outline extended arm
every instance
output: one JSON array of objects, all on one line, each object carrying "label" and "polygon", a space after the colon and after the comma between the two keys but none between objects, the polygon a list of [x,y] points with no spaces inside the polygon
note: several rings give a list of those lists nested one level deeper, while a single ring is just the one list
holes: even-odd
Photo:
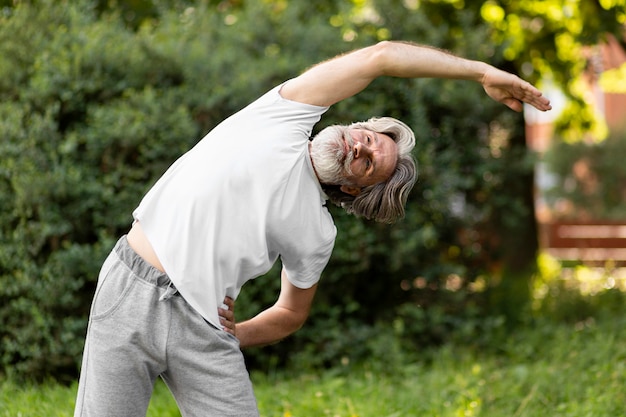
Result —
[{"label": "extended arm", "polygon": [[460,58],[438,49],[402,42],[389,42],[385,41],[332,59],[313,67],[283,86],[281,93],[286,99],[322,106],[329,106],[358,93],[368,86],[376,77],[389,76],[405,78],[443,78],[475,81],[481,83],[489,96],[517,111],[521,111],[523,101],[528,103],[543,111],[551,109],[549,100],[542,96],[541,92],[529,83],[512,74],[497,69],[487,63]]},{"label": "extended arm", "polygon": [[236,325],[236,334],[242,348],[270,344],[281,340],[301,328],[308,316],[316,290],[317,284],[308,289],[300,289],[291,284],[287,278],[286,272],[283,270],[281,274],[281,291],[277,302],[271,307],[251,319]]}]

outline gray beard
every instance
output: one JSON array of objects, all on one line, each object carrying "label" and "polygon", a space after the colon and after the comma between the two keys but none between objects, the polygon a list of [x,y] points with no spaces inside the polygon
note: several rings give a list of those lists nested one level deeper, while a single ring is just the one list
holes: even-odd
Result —
[{"label": "gray beard", "polygon": [[[346,177],[351,174],[350,165],[353,159],[352,144],[352,139],[344,126],[329,126],[321,131],[313,139],[311,143],[310,152],[311,159],[320,183],[331,185],[350,185]],[[344,161],[344,146],[343,137],[344,133],[349,147],[349,150]]]}]

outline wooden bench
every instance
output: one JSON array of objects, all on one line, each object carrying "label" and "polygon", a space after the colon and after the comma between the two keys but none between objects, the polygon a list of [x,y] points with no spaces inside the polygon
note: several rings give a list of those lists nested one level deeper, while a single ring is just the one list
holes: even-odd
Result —
[{"label": "wooden bench", "polygon": [[594,266],[602,266],[612,262],[616,266],[626,266],[626,222],[608,221],[558,221],[540,224],[541,235],[540,239],[541,245],[549,254],[562,261],[573,261]]}]

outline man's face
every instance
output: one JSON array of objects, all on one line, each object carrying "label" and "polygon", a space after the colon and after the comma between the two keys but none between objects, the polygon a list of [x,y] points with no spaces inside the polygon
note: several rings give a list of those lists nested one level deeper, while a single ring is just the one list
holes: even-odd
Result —
[{"label": "man's face", "polygon": [[328,184],[344,185],[358,189],[386,181],[392,174],[395,169],[397,161],[397,145],[388,135],[364,129],[349,129],[338,126],[332,126],[320,132],[313,140],[311,144],[311,158],[320,182]]}]

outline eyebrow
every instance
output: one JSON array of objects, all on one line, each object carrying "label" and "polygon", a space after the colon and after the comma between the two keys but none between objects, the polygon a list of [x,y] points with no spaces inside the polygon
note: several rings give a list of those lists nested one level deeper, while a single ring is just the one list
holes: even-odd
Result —
[{"label": "eyebrow", "polygon": [[[383,149],[379,148],[379,157],[375,159],[379,160],[380,156],[384,156],[386,158],[390,158],[390,152],[389,154],[390,149]],[[373,132],[375,136],[378,143],[382,143],[378,140],[380,139],[379,134],[378,132]],[[394,138],[390,135],[385,133],[391,140],[393,143],[397,145],[397,144]],[[377,166],[378,165],[373,163],[373,165]]]},{"label": "eyebrow", "polygon": [[[377,157],[372,159],[372,163],[373,167],[371,176],[378,174],[378,168],[377,170],[378,165],[378,161],[380,157],[381,156],[377,156]],[[379,139],[379,135],[378,132],[372,131],[376,143],[377,143],[380,147],[381,143]],[[379,146],[378,151],[379,151],[378,155],[384,155],[383,151]]]}]

